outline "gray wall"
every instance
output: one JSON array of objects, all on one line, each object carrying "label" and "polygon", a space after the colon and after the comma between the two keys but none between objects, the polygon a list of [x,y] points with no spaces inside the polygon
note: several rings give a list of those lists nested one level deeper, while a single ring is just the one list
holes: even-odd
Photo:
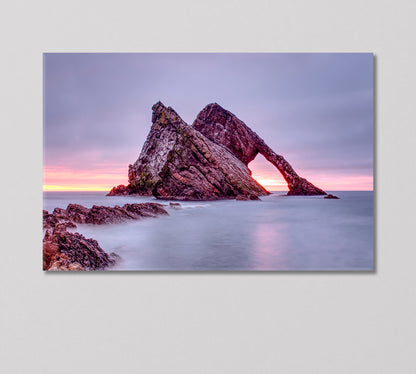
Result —
[{"label": "gray wall", "polygon": [[[415,2],[411,1],[252,1],[184,1],[110,2],[74,0],[70,1],[6,2],[0,15],[1,64],[0,75],[2,184],[2,237],[0,267],[0,372],[5,373],[374,373],[415,373],[416,324],[414,219],[415,197],[414,145],[415,135],[414,108],[415,92]],[[41,271],[42,53],[55,51],[247,51],[372,52],[376,53],[377,97],[376,149],[377,159],[377,270],[375,274],[134,274],[45,274]]]}]

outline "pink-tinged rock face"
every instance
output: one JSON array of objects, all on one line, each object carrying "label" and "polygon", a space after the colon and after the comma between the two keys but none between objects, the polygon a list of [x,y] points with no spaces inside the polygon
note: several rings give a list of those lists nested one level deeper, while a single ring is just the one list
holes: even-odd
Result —
[{"label": "pink-tinged rock face", "polygon": [[147,194],[151,190],[154,196],[160,199],[193,200],[209,200],[233,198],[239,195],[254,195],[259,196],[266,195],[267,191],[252,178],[246,165],[225,148],[211,141],[195,129],[184,122],[172,108],[167,108],[160,102],[153,106],[153,124],[138,160],[129,169],[130,186],[136,193]]},{"label": "pink-tinged rock face", "polygon": [[215,103],[206,106],[198,115],[192,126],[208,138],[216,143],[224,146],[247,166],[259,153],[257,136],[253,131],[234,115]]}]

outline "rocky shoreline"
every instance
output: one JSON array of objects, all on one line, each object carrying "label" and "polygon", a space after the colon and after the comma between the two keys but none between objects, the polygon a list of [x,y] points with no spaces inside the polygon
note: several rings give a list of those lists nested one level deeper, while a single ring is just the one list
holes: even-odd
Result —
[{"label": "rocky shoreline", "polygon": [[[69,204],[66,209],[56,208],[50,213],[43,209],[43,227],[44,231],[43,244],[43,271],[89,271],[104,270],[114,265],[121,258],[115,253],[106,253],[95,239],[85,237],[81,234],[73,231],[80,224],[104,225],[109,224],[120,224],[132,220],[139,220],[145,218],[153,218],[168,214],[165,208],[174,209],[182,209],[181,204],[177,202],[171,202],[167,205],[156,203],[147,202],[128,204],[112,207],[92,205],[91,209],[78,204]],[[247,201],[252,200],[261,200],[255,195],[238,195],[235,200]],[[328,194],[324,199],[340,199],[336,196]]]},{"label": "rocky shoreline", "polygon": [[116,253],[109,254],[102,249],[97,241],[93,239],[88,239],[76,232],[71,232],[67,229],[75,229],[78,224],[94,224],[98,225],[118,223],[145,218],[155,217],[168,214],[163,205],[156,203],[141,203],[139,204],[126,204],[122,207],[118,206],[113,207],[97,206],[95,205],[91,208],[87,208],[81,205],[75,204],[69,204],[67,209],[55,208],[51,214],[47,211],[43,209],[43,227],[44,231],[43,246],[43,270],[48,271],[88,271],[103,270],[115,264],[119,257]]}]

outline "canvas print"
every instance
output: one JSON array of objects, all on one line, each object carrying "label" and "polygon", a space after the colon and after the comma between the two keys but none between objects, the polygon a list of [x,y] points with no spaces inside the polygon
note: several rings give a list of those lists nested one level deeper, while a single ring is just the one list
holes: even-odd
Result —
[{"label": "canvas print", "polygon": [[47,53],[43,55],[44,99],[43,234],[43,271],[374,271],[373,227],[373,53]]}]

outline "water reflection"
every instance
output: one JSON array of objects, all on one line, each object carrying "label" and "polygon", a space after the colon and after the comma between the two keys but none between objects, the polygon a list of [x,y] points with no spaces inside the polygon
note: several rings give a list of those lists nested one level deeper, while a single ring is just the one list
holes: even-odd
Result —
[{"label": "water reflection", "polygon": [[253,268],[257,270],[272,270],[278,268],[283,269],[287,267],[285,256],[285,250],[286,246],[284,233],[280,230],[278,228],[276,224],[266,223],[261,223],[256,225],[253,233],[255,245],[254,255],[255,259]]}]

